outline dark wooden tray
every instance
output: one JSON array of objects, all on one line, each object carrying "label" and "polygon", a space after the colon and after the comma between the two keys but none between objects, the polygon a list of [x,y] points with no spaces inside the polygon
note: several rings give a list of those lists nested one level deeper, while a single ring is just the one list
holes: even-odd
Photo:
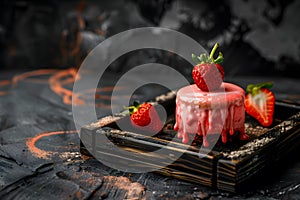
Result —
[{"label": "dark wooden tray", "polygon": [[[168,116],[166,125],[162,132],[154,136],[146,136],[138,132],[122,131],[118,128],[116,121],[121,120],[128,121],[128,116],[121,113],[105,117],[96,122],[81,128],[80,135],[84,142],[84,145],[81,141],[81,153],[87,155],[102,156],[107,158],[107,159],[127,162],[131,159],[139,163],[139,167],[147,168],[155,165],[164,166],[164,158],[166,158],[174,153],[183,152],[182,156],[173,163],[157,171],[162,174],[184,180],[231,192],[236,192],[243,188],[250,180],[258,174],[283,158],[290,152],[299,147],[300,137],[300,107],[280,102],[276,102],[275,109],[275,116],[274,124],[269,128],[263,128],[254,120],[247,115],[245,124],[246,128],[246,132],[250,137],[249,141],[240,141],[232,137],[232,141],[226,144],[219,142],[215,146],[209,153],[199,157],[199,151],[202,143],[201,138],[196,138],[190,146],[181,143],[172,127],[174,123],[175,101],[175,93],[171,92],[157,97],[154,102],[164,106]],[[116,155],[108,145],[100,145],[99,140],[104,136],[119,147],[127,151],[139,154],[145,152],[153,151],[154,153],[150,156],[137,157],[133,156],[129,158],[127,155]],[[166,147],[167,143],[170,147],[166,155],[155,155],[155,150]],[[154,160],[152,156],[156,156]],[[174,138],[172,142],[169,141]]]}]

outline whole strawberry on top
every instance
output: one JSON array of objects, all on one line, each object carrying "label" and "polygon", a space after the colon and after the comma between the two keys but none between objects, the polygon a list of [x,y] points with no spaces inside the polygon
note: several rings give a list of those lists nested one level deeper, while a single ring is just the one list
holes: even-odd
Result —
[{"label": "whole strawberry on top", "polygon": [[205,92],[212,91],[219,89],[224,79],[224,71],[223,67],[219,64],[223,61],[223,55],[220,51],[218,56],[215,60],[214,58],[214,54],[219,45],[216,43],[213,48],[210,54],[211,55],[203,54],[199,56],[194,55],[196,54],[192,54],[192,58],[193,60],[197,65],[193,68],[192,72],[192,76],[194,80],[194,82],[198,87],[200,89]]},{"label": "whole strawberry on top", "polygon": [[266,127],[270,126],[273,122],[273,118],[275,101],[275,97],[272,91],[268,90],[273,86],[273,82],[267,82],[265,83],[255,84],[251,84],[247,86],[246,92],[247,92],[245,99],[245,107],[246,111],[249,115],[253,117],[262,125]]},{"label": "whole strawberry on top", "polygon": [[129,111],[130,117],[131,122],[134,127],[142,130],[148,133],[153,133],[153,134],[157,133],[162,129],[163,125],[161,120],[155,108],[152,104],[146,102],[141,104],[137,103],[139,102],[133,101],[133,106],[127,107]]}]

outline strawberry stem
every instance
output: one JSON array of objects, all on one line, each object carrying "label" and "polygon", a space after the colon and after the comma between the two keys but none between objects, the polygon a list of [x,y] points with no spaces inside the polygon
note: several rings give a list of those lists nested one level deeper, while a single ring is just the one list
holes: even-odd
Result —
[{"label": "strawberry stem", "polygon": [[219,46],[219,45],[220,44],[216,43],[211,51],[210,55],[209,56],[206,54],[200,54],[200,56],[196,56],[195,54],[192,54],[192,60],[197,64],[202,64],[206,63],[215,64],[213,63],[218,64],[222,62],[224,58],[223,59],[223,55],[220,51],[217,58],[215,59],[214,60],[214,55],[216,51]]},{"label": "strawberry stem", "polygon": [[210,58],[212,62],[211,63],[219,64],[219,63],[223,62],[223,55],[220,51],[217,58],[215,59],[214,60],[214,55],[216,51],[219,46],[219,45],[220,44],[216,43],[213,48],[210,54]]},{"label": "strawberry stem", "polygon": [[216,43],[211,51],[209,58],[210,57],[213,61],[213,57],[215,52],[219,46],[219,45],[220,44]]}]

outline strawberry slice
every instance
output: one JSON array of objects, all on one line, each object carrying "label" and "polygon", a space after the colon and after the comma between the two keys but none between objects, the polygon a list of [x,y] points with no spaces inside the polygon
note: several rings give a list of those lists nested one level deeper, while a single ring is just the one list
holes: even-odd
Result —
[{"label": "strawberry slice", "polygon": [[245,108],[247,113],[251,116],[255,118],[261,125],[266,127],[270,126],[273,122],[273,118],[275,101],[275,97],[272,91],[268,90],[273,86],[273,82],[267,82],[265,83],[256,84],[256,85],[252,84],[248,85],[246,90],[247,92],[245,99]]},{"label": "strawberry slice", "polygon": [[148,102],[140,104],[134,101],[133,106],[128,107],[128,108],[130,115],[130,119],[133,126],[138,129],[143,131],[148,134],[150,133],[155,134],[159,132],[163,127],[163,125],[158,113],[154,106]]}]

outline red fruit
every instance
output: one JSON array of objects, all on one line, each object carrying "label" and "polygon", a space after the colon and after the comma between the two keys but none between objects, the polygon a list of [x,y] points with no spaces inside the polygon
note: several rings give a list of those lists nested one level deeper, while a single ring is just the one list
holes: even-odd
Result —
[{"label": "red fruit", "polygon": [[218,69],[221,75],[222,79],[223,81],[224,79],[224,75],[225,75],[223,67],[219,64],[215,64],[215,65]]},{"label": "red fruit", "polygon": [[152,105],[148,103],[144,103],[140,105],[139,105],[130,116],[131,119],[133,123],[139,126],[146,126],[151,123],[150,113],[150,109],[152,106]]},{"label": "red fruit", "polygon": [[209,91],[213,91],[219,89],[224,79],[224,70],[222,66],[219,63],[223,61],[223,56],[221,52],[219,52],[219,56],[215,59],[214,60],[213,56],[215,52],[218,47],[218,44],[216,43],[209,56],[206,54],[202,54],[198,57],[192,53],[192,57],[194,61],[199,64],[193,67],[192,75],[194,82],[198,87],[200,89],[207,92]]},{"label": "red fruit", "polygon": [[245,108],[247,113],[251,116],[255,118],[261,125],[266,127],[270,126],[273,122],[273,118],[275,101],[275,97],[273,93],[267,88],[271,88],[273,84],[269,82],[268,83],[264,83],[255,85],[249,85],[247,88],[247,92],[245,100]]},{"label": "red fruit", "polygon": [[200,89],[207,92],[209,91],[213,91],[218,89],[222,83],[223,82],[222,75],[219,71],[217,67],[213,64],[203,63],[205,64],[199,64],[194,67],[192,72],[192,76],[194,80],[194,82],[198,87]]},{"label": "red fruit", "polygon": [[161,120],[155,108],[152,104],[148,103],[144,103],[139,105],[137,103],[133,103],[136,105],[129,107],[130,113],[130,118],[132,123],[135,127],[147,132],[148,133],[156,133],[160,131],[163,127],[163,125]]}]

